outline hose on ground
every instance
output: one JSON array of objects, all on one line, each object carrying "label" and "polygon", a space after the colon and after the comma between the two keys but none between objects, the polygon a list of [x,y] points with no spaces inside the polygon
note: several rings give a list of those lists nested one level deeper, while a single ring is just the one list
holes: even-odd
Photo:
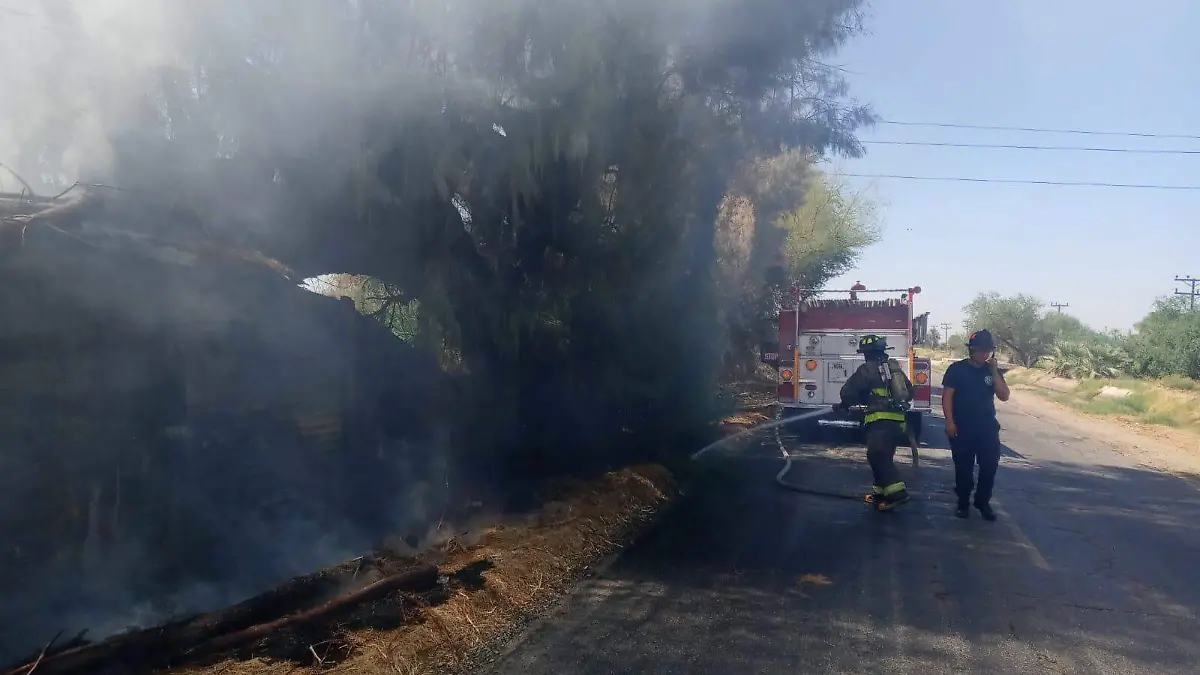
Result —
[{"label": "hose on ground", "polygon": [[[791,454],[786,451],[779,433],[779,429],[777,425],[774,430],[776,440],[784,465],[775,476],[775,482],[781,488],[798,493],[822,497],[860,501],[864,501],[866,496],[862,493],[856,493],[821,490],[802,486],[787,482],[784,478],[792,467],[793,461]],[[906,427],[906,434],[910,449],[914,468],[919,465],[918,443],[913,429]]]},{"label": "hose on ground", "polygon": [[792,464],[792,458],[784,451],[783,456],[785,463],[781,470],[776,474],[775,479],[777,485],[787,490],[799,493],[817,496],[858,501],[863,501],[865,496],[861,493],[853,493],[845,492],[827,491],[809,488],[786,482],[783,478],[791,468]]}]

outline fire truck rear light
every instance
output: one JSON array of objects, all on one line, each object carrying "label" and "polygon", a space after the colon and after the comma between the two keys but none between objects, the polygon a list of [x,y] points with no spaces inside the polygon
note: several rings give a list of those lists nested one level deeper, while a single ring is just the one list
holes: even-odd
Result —
[{"label": "fire truck rear light", "polygon": [[805,364],[806,369],[810,371],[816,370],[818,363],[814,360],[808,360]]},{"label": "fire truck rear light", "polygon": [[780,371],[780,376],[782,379],[790,381],[794,375],[793,370],[785,368]]},{"label": "fire truck rear light", "polygon": [[925,385],[928,381],[928,373],[924,371],[918,371],[914,377],[915,383],[919,385]]}]

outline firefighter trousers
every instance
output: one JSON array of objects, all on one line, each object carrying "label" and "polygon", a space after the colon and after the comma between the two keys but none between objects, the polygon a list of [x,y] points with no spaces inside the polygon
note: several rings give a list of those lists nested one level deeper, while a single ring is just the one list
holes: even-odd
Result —
[{"label": "firefighter trousers", "polygon": [[865,429],[867,458],[873,474],[873,482],[877,491],[889,492],[888,488],[895,490],[898,484],[900,490],[904,489],[901,476],[893,461],[898,444],[904,433],[903,423],[891,420],[878,420],[867,424]]},{"label": "firefighter trousers", "polygon": [[[1001,452],[1001,445],[998,433],[985,432],[965,435],[960,431],[960,435],[951,440],[951,448],[955,471],[955,489],[959,506],[965,508],[971,503],[971,494],[974,487],[974,506],[987,505],[991,498]],[[975,464],[979,466],[977,486],[975,484]]]}]

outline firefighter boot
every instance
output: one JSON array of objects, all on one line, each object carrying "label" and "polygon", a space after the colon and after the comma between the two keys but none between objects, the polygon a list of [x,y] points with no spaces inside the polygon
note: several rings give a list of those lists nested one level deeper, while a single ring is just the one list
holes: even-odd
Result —
[{"label": "firefighter boot", "polygon": [[896,482],[878,489],[872,501],[877,511],[889,511],[908,501],[910,497],[903,482]]}]

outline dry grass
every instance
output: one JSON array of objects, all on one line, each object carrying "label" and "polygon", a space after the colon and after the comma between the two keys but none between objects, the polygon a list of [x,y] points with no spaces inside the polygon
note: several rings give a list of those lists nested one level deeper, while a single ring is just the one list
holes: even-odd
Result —
[{"label": "dry grass", "polygon": [[732,436],[752,428],[760,424],[772,420],[775,413],[775,394],[772,390],[769,395],[757,392],[745,395],[738,402],[737,408],[730,414],[720,420],[717,431],[722,437]]},{"label": "dry grass", "polygon": [[[281,661],[231,659],[208,666],[171,670],[190,675],[279,675],[314,672],[413,675],[442,671],[463,665],[472,651],[492,641],[564,589],[588,567],[620,545],[636,527],[647,522],[661,505],[678,494],[678,486],[669,472],[656,464],[614,471],[590,483],[573,487],[563,501],[551,503],[522,523],[489,529],[481,544],[465,550],[453,547],[440,569],[449,574],[487,560],[493,566],[482,573],[485,583],[479,590],[457,589],[447,603],[419,609],[413,622],[391,631],[368,629],[345,633],[312,646],[313,663],[307,666]],[[395,612],[405,612],[402,602],[395,602]]]},{"label": "dry grass", "polygon": [[[1070,389],[1052,386],[1055,379],[1039,369],[1017,369],[1008,376],[1009,383],[1020,385],[1035,393],[1086,413],[1117,418],[1127,422],[1171,427],[1200,433],[1200,391],[1190,390],[1173,381],[1162,381],[1129,379],[1107,380],[1098,379],[1077,381]],[[1099,395],[1103,387],[1113,387],[1133,392],[1124,398],[1107,398]]]},{"label": "dry grass", "polygon": [[777,401],[776,373],[770,367],[762,366],[750,379],[727,383],[721,387],[720,395],[728,407],[728,414],[719,422],[719,431],[724,435],[731,435],[773,418]]},{"label": "dry grass", "polygon": [[772,419],[769,415],[759,411],[748,411],[731,415],[723,419],[721,423],[723,432],[736,433],[742,430]]}]

